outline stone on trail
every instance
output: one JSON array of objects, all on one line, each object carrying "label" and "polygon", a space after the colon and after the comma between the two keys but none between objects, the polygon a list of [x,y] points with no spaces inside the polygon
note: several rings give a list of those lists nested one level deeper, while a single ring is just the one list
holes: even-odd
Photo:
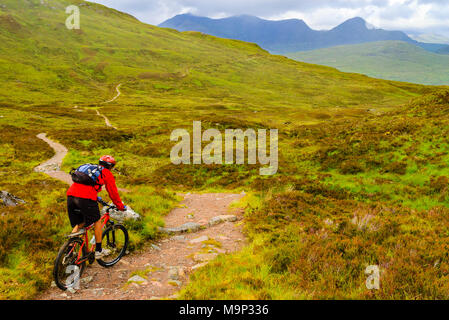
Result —
[{"label": "stone on trail", "polygon": [[176,286],[181,286],[182,284],[182,282],[181,281],[173,280],[169,280],[168,283],[169,285]]},{"label": "stone on trail", "polygon": [[26,202],[25,201],[13,195],[6,191],[0,191],[0,206],[14,207],[20,204],[24,204]]},{"label": "stone on trail", "polygon": [[218,254],[216,253],[199,253],[194,255],[193,260],[197,262],[203,262],[210,261],[216,258]]},{"label": "stone on trail", "polygon": [[161,251],[161,248],[158,246],[154,244],[151,244],[151,246],[154,250]]},{"label": "stone on trail", "polygon": [[89,283],[93,280],[93,277],[92,276],[88,276],[88,277],[83,278],[80,280],[82,284],[86,284],[85,285]]},{"label": "stone on trail", "polygon": [[181,235],[177,236],[175,236],[174,235],[173,240],[178,241],[186,241],[186,237]]},{"label": "stone on trail", "polygon": [[134,276],[128,279],[128,282],[137,283],[147,283],[147,280],[144,278],[138,275],[134,275]]},{"label": "stone on trail", "polygon": [[181,268],[177,267],[170,267],[168,273],[168,278],[172,280],[179,280],[180,271],[179,269]]},{"label": "stone on trail", "polygon": [[190,239],[189,243],[201,243],[201,242],[209,240],[209,237],[205,235],[191,240]]},{"label": "stone on trail", "polygon": [[194,270],[202,267],[208,264],[206,263],[208,262],[201,262],[203,263],[199,263],[191,267],[191,270]]},{"label": "stone on trail", "polygon": [[[141,218],[139,214],[134,211],[131,207],[127,206],[127,210],[125,211],[114,210],[110,210],[110,217],[115,220],[119,222],[122,222],[128,220],[133,220],[135,221],[140,219]],[[102,214],[105,214],[106,212],[107,207],[103,207],[102,212]]]},{"label": "stone on trail", "polygon": [[92,289],[92,293],[97,297],[102,296],[104,293],[104,288],[94,288],[96,289]]},{"label": "stone on trail", "polygon": [[213,226],[224,222],[233,222],[237,221],[237,216],[233,215],[220,215],[214,217],[209,220],[209,226]]},{"label": "stone on trail", "polygon": [[195,232],[199,230],[200,230],[201,226],[200,224],[192,222],[188,222],[178,227],[170,228],[164,228],[160,227],[157,229],[161,232],[168,234],[178,233],[191,232]]}]

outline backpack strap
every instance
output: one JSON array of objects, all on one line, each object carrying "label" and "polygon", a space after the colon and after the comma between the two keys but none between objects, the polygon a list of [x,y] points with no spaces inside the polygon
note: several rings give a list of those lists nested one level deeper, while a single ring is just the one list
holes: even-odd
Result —
[{"label": "backpack strap", "polygon": [[[99,178],[100,176],[103,180],[103,169],[105,168],[100,165],[97,165],[97,167],[100,172]],[[97,183],[96,184],[94,187],[94,189],[98,192],[99,192],[102,186],[101,184]]]}]

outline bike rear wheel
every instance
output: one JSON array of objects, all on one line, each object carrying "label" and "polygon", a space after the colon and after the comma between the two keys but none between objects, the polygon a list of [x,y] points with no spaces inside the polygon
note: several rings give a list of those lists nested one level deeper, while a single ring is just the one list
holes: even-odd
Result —
[{"label": "bike rear wheel", "polygon": [[111,251],[109,255],[105,256],[101,259],[97,260],[100,265],[104,267],[110,267],[116,264],[126,253],[129,241],[129,237],[127,229],[123,225],[117,224],[109,226],[103,231],[102,240],[102,247]]},{"label": "bike rear wheel", "polygon": [[[80,238],[72,238],[67,241],[60,249],[54,263],[53,275],[55,283],[61,290],[66,290],[70,287],[74,286],[76,281],[80,279],[83,272],[86,266],[86,261],[80,264],[76,264],[76,260],[78,259],[78,255],[83,242]],[[82,250],[82,255],[84,258],[87,254],[87,251],[85,245]]]}]

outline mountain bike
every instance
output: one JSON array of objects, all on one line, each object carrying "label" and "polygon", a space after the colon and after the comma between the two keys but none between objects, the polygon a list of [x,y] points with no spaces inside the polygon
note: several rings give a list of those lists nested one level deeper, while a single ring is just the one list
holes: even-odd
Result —
[{"label": "mountain bike", "polygon": [[[66,290],[71,287],[77,289],[79,286],[79,281],[86,267],[86,263],[93,264],[95,260],[95,242],[94,238],[89,242],[88,234],[89,230],[93,230],[93,224],[79,232],[67,235],[68,239],[60,249],[54,264],[53,276],[57,287],[62,290]],[[109,211],[117,209],[114,205],[110,205],[102,200],[97,201],[107,208],[104,215],[101,218],[103,231],[102,236],[102,247],[109,249],[111,253],[96,261],[103,267],[110,267],[116,264],[125,254],[128,246],[129,238],[128,232],[125,226],[112,222]]]}]

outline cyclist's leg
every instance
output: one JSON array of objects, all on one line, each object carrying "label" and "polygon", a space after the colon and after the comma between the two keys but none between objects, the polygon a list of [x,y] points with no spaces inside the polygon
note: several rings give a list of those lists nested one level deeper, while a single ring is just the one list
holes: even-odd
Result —
[{"label": "cyclist's leg", "polygon": [[73,228],[72,233],[76,233],[77,232],[83,228],[84,228],[85,225],[84,222],[82,223],[77,225]]},{"label": "cyclist's leg", "polygon": [[102,225],[100,219],[101,217],[99,207],[97,202],[89,199],[80,199],[80,203],[82,208],[82,213],[84,218],[84,222],[86,226],[91,226],[89,225],[94,224],[94,229],[96,241],[100,245],[97,245],[98,250],[101,251],[102,229]]},{"label": "cyclist's leg", "polygon": [[95,222],[94,228],[96,243],[96,251],[101,251],[102,235],[102,224],[100,220],[96,221],[98,222]]},{"label": "cyclist's leg", "polygon": [[84,219],[82,215],[79,211],[80,210],[77,199],[79,199],[72,196],[68,196],[67,199],[67,206],[69,219],[72,227],[73,228],[72,233],[77,232],[81,229],[84,222]]}]

